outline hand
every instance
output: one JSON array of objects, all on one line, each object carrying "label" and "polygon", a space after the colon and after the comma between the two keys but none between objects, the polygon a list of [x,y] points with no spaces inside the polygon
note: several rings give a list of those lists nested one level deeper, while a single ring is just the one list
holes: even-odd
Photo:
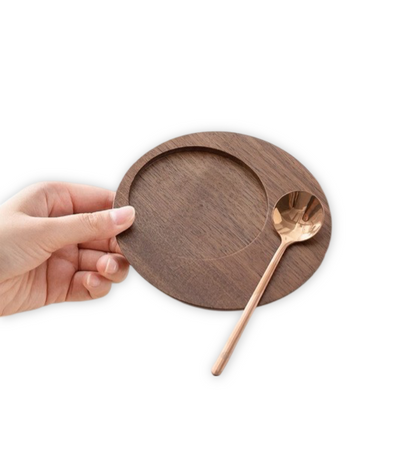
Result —
[{"label": "hand", "polygon": [[36,184],[25,189],[0,207],[0,316],[33,309],[46,305],[60,302],[93,299],[105,296],[110,290],[112,283],[124,280],[128,273],[129,264],[122,255],[116,241],[115,236],[130,227],[134,220],[135,210],[130,206],[118,209],[112,209],[114,192],[94,187],[53,182]]}]

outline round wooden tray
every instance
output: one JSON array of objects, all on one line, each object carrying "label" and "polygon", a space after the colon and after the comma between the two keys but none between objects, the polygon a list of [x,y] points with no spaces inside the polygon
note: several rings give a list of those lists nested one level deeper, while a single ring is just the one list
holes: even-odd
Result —
[{"label": "round wooden tray", "polygon": [[134,268],[147,280],[163,292],[186,303],[205,308],[223,310],[236,310],[244,308],[279,244],[280,239],[273,227],[271,213],[276,203],[283,194],[294,190],[306,190],[316,195],[323,203],[325,210],[325,222],[320,232],[310,241],[292,246],[287,250],[259,305],[270,303],[288,295],[304,283],[316,271],[323,259],[330,241],[331,229],[331,217],[326,198],[320,186],[311,173],[294,158],[280,148],[256,138],[234,133],[208,132],[188,135],[171,140],[146,153],[132,166],[123,179],[116,194],[115,207],[130,205],[136,208],[136,218],[132,227],[117,237],[122,252]]}]

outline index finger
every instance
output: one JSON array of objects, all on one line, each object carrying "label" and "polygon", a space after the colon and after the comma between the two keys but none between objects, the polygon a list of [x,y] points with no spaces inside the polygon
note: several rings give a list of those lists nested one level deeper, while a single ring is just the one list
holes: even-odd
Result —
[{"label": "index finger", "polygon": [[113,208],[115,192],[109,190],[87,185],[58,182],[40,182],[32,185],[21,191],[5,203],[5,207],[9,207],[35,217],[57,217],[81,213],[89,213]]},{"label": "index finger", "polygon": [[65,183],[59,183],[56,185],[51,186],[55,189],[66,190],[70,197],[72,202],[74,214],[94,212],[112,208],[115,196],[115,192],[106,189],[88,185]]}]

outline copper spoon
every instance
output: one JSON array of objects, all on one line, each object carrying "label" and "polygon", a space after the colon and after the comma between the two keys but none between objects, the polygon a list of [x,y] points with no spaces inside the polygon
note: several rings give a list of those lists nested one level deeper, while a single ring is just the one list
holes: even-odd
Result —
[{"label": "copper spoon", "polygon": [[312,194],[304,191],[294,191],[283,196],[277,203],[273,212],[273,218],[274,226],[281,239],[281,243],[268,266],[244,310],[242,315],[212,369],[212,374],[216,376],[221,374],[233,352],[250,318],[258,304],[277,267],[279,262],[285,251],[290,245],[299,242],[305,241],[311,238],[321,229],[324,219],[324,211],[323,206],[319,199]]}]

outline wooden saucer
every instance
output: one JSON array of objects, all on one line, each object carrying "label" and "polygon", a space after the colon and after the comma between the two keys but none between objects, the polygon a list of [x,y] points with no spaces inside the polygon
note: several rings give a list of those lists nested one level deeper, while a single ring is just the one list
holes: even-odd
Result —
[{"label": "wooden saucer", "polygon": [[287,250],[260,303],[267,304],[288,295],[304,283],[316,271],[323,259],[329,244],[331,232],[331,217],[327,201],[322,189],[310,172],[293,157],[278,147],[256,138],[234,133],[209,132],[187,135],[171,140],[146,153],[132,166],[123,179],[116,194],[115,207],[131,205],[136,209],[136,221],[130,229],[118,236],[118,242],[125,257],[142,276],[160,290],[177,299],[192,305],[216,310],[236,310],[244,308],[279,244],[280,239],[273,227],[271,213],[276,203],[283,194],[295,190],[306,190],[316,195],[325,207],[325,221],[322,230],[310,241],[292,246]]}]

